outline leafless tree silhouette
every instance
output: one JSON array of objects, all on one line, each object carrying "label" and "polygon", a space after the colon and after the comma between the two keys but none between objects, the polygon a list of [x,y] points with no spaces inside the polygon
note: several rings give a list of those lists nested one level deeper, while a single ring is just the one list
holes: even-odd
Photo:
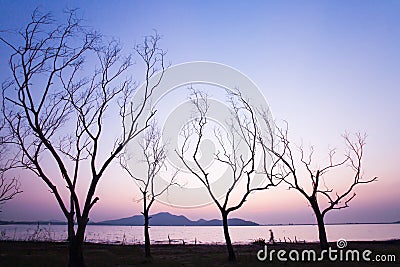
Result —
[{"label": "leafless tree silhouette", "polygon": [[[34,10],[31,20],[17,35],[22,39],[21,45],[14,45],[9,38],[0,37],[1,41],[13,49],[9,61],[12,78],[9,82],[3,85],[2,95],[5,117],[14,137],[13,142],[21,149],[20,165],[34,173],[46,183],[61,209],[68,222],[69,256],[69,266],[85,266],[82,250],[85,232],[91,209],[99,199],[95,194],[99,179],[103,177],[110,164],[123,150],[128,143],[148,127],[148,123],[155,111],[148,115],[144,112],[148,100],[158,84],[149,85],[150,78],[158,71],[164,72],[164,53],[158,46],[160,37],[157,35],[146,37],[143,44],[136,47],[136,52],[144,62],[146,87],[141,103],[131,103],[130,100],[136,86],[129,74],[132,64],[132,55],[123,56],[121,45],[115,40],[107,41],[99,33],[81,25],[81,21],[74,10],[66,12],[66,23],[58,24],[50,15]],[[120,117],[122,125],[122,134],[110,145],[108,139],[115,131],[110,120],[111,115],[114,120]],[[89,185],[85,196],[78,197],[78,181],[89,178]],[[58,175],[54,174],[53,168],[57,167]],[[139,123],[146,114],[145,123]],[[64,183],[60,191],[60,180]]]},{"label": "leafless tree silhouette", "polygon": [[126,171],[136,182],[142,194],[144,223],[145,251],[145,257],[150,258],[151,256],[149,226],[150,215],[150,210],[157,197],[165,193],[169,188],[171,186],[176,184],[174,180],[176,176],[176,172],[172,174],[169,183],[162,185],[157,181],[157,177],[162,169],[166,167],[165,163],[166,157],[166,144],[162,142],[160,131],[155,122],[153,121],[147,129],[140,136],[140,145],[144,167],[146,170],[146,177],[138,177],[129,168],[127,161],[129,161],[129,154],[125,153],[120,159],[120,164]]},{"label": "leafless tree silhouette", "polygon": [[[357,185],[366,184],[376,181],[377,177],[372,178],[367,180],[363,178],[362,160],[364,155],[364,149],[366,142],[366,135],[358,133],[352,138],[348,133],[344,134],[343,136],[347,150],[342,160],[338,162],[335,158],[336,150],[332,148],[329,152],[329,163],[324,167],[313,168],[314,152],[313,147],[307,155],[302,146],[298,148],[300,160],[297,160],[288,138],[288,126],[283,129],[276,128],[274,136],[277,146],[273,147],[268,147],[264,146],[264,148],[269,154],[281,159],[281,163],[282,172],[288,174],[283,181],[289,186],[289,189],[295,189],[308,201],[315,215],[318,225],[319,237],[321,249],[328,249],[328,243],[324,219],[325,215],[332,210],[338,210],[349,207],[348,204],[357,194],[353,191]],[[334,189],[334,184],[328,186],[324,179],[329,171],[346,167],[351,169],[351,175],[348,186],[341,193]],[[307,178],[302,180],[301,169],[305,169]],[[308,179],[310,184],[304,183]],[[307,190],[307,184],[311,188]]]},{"label": "leafless tree silhouette", "polygon": [[[224,134],[219,129],[214,129],[214,135],[218,141],[220,150],[214,155],[215,161],[228,168],[231,179],[227,186],[226,193],[223,197],[219,198],[214,191],[213,185],[209,178],[216,174],[207,172],[206,166],[203,166],[200,160],[200,147],[201,143],[205,138],[205,132],[211,130],[206,127],[209,122],[208,116],[209,108],[208,95],[201,91],[192,88],[192,92],[191,101],[195,108],[196,114],[192,124],[188,124],[183,130],[183,144],[177,154],[187,169],[203,184],[212,200],[219,210],[222,218],[224,235],[228,252],[228,261],[236,261],[236,257],[229,232],[228,217],[230,213],[241,208],[248,198],[251,193],[258,191],[265,190],[271,187],[276,186],[282,181],[282,175],[276,171],[277,162],[264,165],[264,169],[269,171],[261,173],[267,177],[266,181],[262,185],[254,184],[255,175],[259,175],[256,164],[256,154],[258,149],[260,149],[259,142],[264,140],[259,138],[260,131],[256,116],[256,112],[251,105],[249,100],[244,97],[239,90],[231,91],[227,91],[230,106],[232,111],[231,118],[227,118],[229,127],[228,133]],[[194,143],[191,147],[190,139],[195,139]],[[190,159],[194,159],[194,164],[189,163]],[[232,197],[236,192],[236,198]],[[266,152],[264,156],[268,157]]]}]

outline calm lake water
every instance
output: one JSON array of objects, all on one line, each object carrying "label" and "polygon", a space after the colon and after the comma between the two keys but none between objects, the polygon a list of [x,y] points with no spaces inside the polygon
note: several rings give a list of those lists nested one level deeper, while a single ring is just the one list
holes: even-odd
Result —
[{"label": "calm lake water", "polygon": [[[317,226],[313,225],[290,225],[288,226],[234,226],[230,227],[230,233],[233,242],[237,244],[244,244],[249,243],[256,239],[261,238],[269,239],[269,229],[273,230],[276,241],[293,241],[293,240],[310,242],[318,240],[318,235]],[[187,245],[195,242],[202,244],[223,244],[224,240],[222,227],[216,226],[152,226],[150,230],[151,239],[153,243],[168,243],[168,235],[173,239],[181,243],[183,239]],[[360,224],[356,225],[327,225],[328,241],[335,241],[342,238],[350,241],[361,240],[379,240],[400,239],[400,224]],[[66,239],[67,235],[67,227],[64,225],[35,225],[0,225],[0,239],[5,240],[41,240],[62,241]],[[143,242],[143,227],[139,226],[102,226],[88,225],[86,233],[86,241],[101,243],[132,244],[139,244]]]}]

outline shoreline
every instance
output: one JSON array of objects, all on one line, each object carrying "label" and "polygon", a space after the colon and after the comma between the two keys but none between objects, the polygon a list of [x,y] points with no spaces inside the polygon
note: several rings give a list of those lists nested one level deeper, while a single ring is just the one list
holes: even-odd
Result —
[{"label": "shoreline", "polygon": [[[156,226],[152,228],[152,244],[169,244],[169,235],[173,244],[185,243],[186,244],[193,244],[222,245],[225,243],[220,227],[212,226],[198,227],[180,227]],[[33,241],[43,241],[62,242],[67,239],[66,227],[58,225],[0,225],[0,240]],[[139,245],[143,243],[143,226],[100,226],[88,225],[88,233],[86,233],[86,241],[101,244],[110,244]],[[379,227],[364,226],[360,228],[356,225],[349,225],[335,226],[327,225],[328,231],[335,231],[339,229],[341,234],[335,234],[330,236],[330,241],[335,242],[343,238],[348,242],[361,241],[388,241],[399,239],[398,231],[400,230],[399,225],[388,226],[386,229],[384,224]],[[294,226],[281,226],[270,227],[274,231],[275,241],[281,243],[314,243],[318,241],[312,226],[304,226],[297,228]],[[231,233],[234,238],[234,245],[245,245],[261,239],[269,240],[268,226],[230,226]]]},{"label": "shoreline", "polygon": [[[0,226],[15,225],[57,225],[67,225],[67,222],[65,222],[38,220],[40,221],[0,221]],[[270,226],[317,226],[317,223],[279,223],[277,224],[268,224],[246,225],[231,225],[231,226],[247,227]],[[400,220],[395,222],[360,222],[338,223],[327,223],[324,225],[377,225],[381,224],[385,225],[396,224],[400,224]],[[155,224],[149,226],[176,227],[208,227],[223,226],[221,225],[163,225],[159,225]],[[133,225],[127,224],[107,224],[103,223],[89,222],[88,225],[101,226],[125,226],[129,227],[136,226],[143,226],[143,224],[137,224]]]},{"label": "shoreline", "polygon": [[[145,265],[160,266],[232,266],[226,261],[227,256],[225,244],[185,244],[155,244],[151,246],[152,256],[151,260],[144,258],[144,245],[138,245],[104,244],[85,242],[84,253],[88,266],[141,266]],[[0,241],[0,266],[67,266],[68,258],[68,242],[22,241]],[[390,262],[388,266],[395,264],[400,264],[400,239],[382,241],[348,241],[345,249],[354,250],[371,250],[375,254],[395,256],[395,262]],[[264,266],[271,265],[271,262],[257,260],[257,253],[266,248],[261,244],[249,244],[245,245],[233,245],[239,261],[234,266]],[[292,250],[302,251],[311,249],[320,252],[319,243],[279,243],[275,244],[267,244],[269,251],[284,250],[288,252]],[[334,262],[324,259],[323,266],[381,266],[386,264],[369,262]],[[279,262],[275,259],[272,266],[298,266],[299,262],[288,261],[284,262]],[[321,262],[301,262],[305,266],[321,266]],[[330,242],[331,249],[337,249],[336,242]]]}]

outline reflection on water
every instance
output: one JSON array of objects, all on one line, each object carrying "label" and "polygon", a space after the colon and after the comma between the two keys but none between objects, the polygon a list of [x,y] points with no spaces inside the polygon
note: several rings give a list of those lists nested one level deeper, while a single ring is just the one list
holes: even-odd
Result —
[{"label": "reflection on water", "polygon": [[[261,238],[269,239],[269,229],[273,230],[275,238],[278,242],[292,242],[295,240],[299,242],[312,242],[318,240],[318,235],[317,226],[313,225],[289,225],[285,226],[233,226],[229,228],[231,236],[233,242],[244,244],[249,243],[256,239]],[[168,243],[168,235],[175,242],[182,242],[183,239],[186,244],[191,244],[196,242],[198,244],[220,244],[224,243],[223,231],[222,227],[214,226],[152,226],[150,230],[151,239],[153,243]],[[348,240],[377,240],[400,239],[400,224],[358,224],[356,225],[327,225],[328,241],[335,241],[342,238]],[[67,237],[67,225],[34,225],[0,225],[0,239],[5,240],[37,240],[64,241]],[[143,227],[139,226],[106,226],[88,225],[86,233],[86,241],[100,243],[138,244],[143,242]]]}]

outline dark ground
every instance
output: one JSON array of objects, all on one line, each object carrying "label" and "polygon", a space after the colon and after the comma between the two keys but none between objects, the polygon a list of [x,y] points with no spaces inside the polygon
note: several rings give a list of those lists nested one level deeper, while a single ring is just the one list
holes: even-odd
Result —
[{"label": "dark ground", "polygon": [[[238,260],[237,264],[229,264],[226,260],[227,255],[225,246],[219,245],[152,245],[152,252],[153,257],[150,261],[143,258],[144,248],[140,245],[113,245],[86,243],[84,249],[85,260],[88,266],[184,266],[301,266],[400,266],[400,240],[389,241],[348,242],[346,249],[357,249],[362,252],[366,249],[373,251],[369,257],[374,260],[376,255],[395,255],[395,262],[379,262],[375,261],[367,262],[338,262],[331,262],[327,260],[320,262],[295,262],[291,261],[279,262],[275,254],[272,262],[267,260],[262,262],[257,259],[257,252],[265,247],[258,245],[235,245]],[[0,241],[0,266],[67,266],[68,256],[68,248],[67,243],[45,242]],[[285,257],[288,257],[289,251],[295,249],[300,252],[305,249],[316,249],[318,258],[319,253],[318,244],[309,243],[303,244],[286,243],[282,244],[268,245],[268,253],[273,249],[277,251],[283,249],[287,251]],[[331,244],[332,249],[337,249],[336,244]]]}]

